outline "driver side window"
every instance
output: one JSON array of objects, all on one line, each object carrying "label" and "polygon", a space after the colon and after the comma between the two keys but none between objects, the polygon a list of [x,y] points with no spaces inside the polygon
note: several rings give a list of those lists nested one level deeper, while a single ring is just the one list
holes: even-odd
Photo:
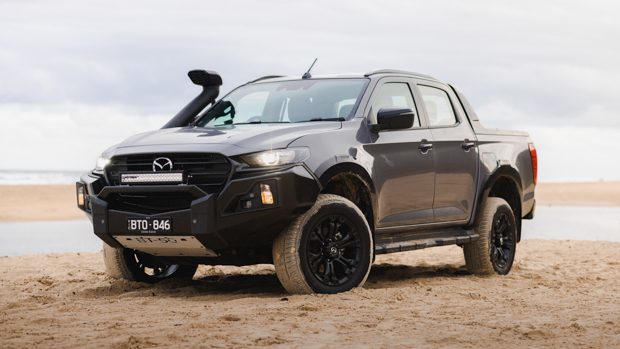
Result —
[{"label": "driver side window", "polygon": [[372,105],[372,113],[375,121],[378,112],[381,108],[388,107],[399,107],[412,109],[416,115],[415,116],[413,127],[420,127],[419,118],[417,114],[415,105],[410,88],[407,83],[386,83],[380,87],[379,91],[375,96]]}]

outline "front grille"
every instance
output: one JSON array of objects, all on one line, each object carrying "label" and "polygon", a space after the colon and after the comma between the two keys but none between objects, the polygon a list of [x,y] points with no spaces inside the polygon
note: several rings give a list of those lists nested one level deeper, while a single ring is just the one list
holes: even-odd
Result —
[{"label": "front grille", "polygon": [[[163,157],[170,159],[173,164],[172,171],[183,171],[183,181],[185,184],[196,185],[209,194],[218,193],[224,188],[229,177],[232,165],[225,156],[219,154],[205,153],[169,153],[167,154],[149,154],[116,156],[112,158],[110,162],[106,167],[106,173],[110,184],[116,186],[121,185],[121,173],[149,172],[153,173],[153,161],[158,158]],[[152,182],[156,185],[163,183]],[[145,185],[145,183],[141,183],[138,185]]]},{"label": "front grille", "polygon": [[188,209],[191,207],[191,203],[196,197],[186,192],[174,192],[172,193],[130,193],[126,194],[116,193],[109,195],[107,199],[109,209],[144,214],[153,214],[176,211]]}]

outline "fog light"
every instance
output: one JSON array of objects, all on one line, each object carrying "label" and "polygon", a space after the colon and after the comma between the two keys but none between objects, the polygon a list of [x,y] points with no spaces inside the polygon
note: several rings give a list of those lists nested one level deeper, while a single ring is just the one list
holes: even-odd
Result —
[{"label": "fog light", "polygon": [[252,207],[252,202],[248,200],[249,201],[245,201],[243,205],[244,208],[247,209],[251,209]]},{"label": "fog light", "polygon": [[265,204],[272,204],[274,203],[273,196],[270,190],[270,186],[266,184],[262,184],[260,185],[261,189],[261,193],[262,203]]},{"label": "fog light", "polygon": [[78,205],[80,206],[84,206],[85,202],[84,197],[84,188],[83,186],[79,186],[78,189]]}]

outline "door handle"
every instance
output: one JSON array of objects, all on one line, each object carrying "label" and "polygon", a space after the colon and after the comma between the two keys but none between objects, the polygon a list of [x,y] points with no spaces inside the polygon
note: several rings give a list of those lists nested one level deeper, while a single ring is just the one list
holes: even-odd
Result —
[{"label": "door handle", "polygon": [[469,139],[465,139],[463,143],[462,142],[461,146],[467,153],[471,148],[475,147],[475,142],[470,142]]},{"label": "door handle", "polygon": [[423,139],[421,144],[418,147],[419,150],[424,154],[426,154],[430,149],[431,151],[433,147],[432,143],[424,143],[427,141]]}]

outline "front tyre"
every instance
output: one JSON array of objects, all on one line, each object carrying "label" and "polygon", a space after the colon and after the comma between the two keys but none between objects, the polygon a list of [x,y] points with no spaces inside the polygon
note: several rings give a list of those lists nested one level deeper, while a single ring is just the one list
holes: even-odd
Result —
[{"label": "front tyre", "polygon": [[273,258],[277,276],[286,290],[291,293],[301,294],[320,293],[330,294],[344,292],[363,285],[368,276],[373,258],[374,246],[369,226],[362,212],[351,201],[337,195],[321,194],[310,210],[298,218],[273,241]]},{"label": "front tyre", "polygon": [[168,265],[159,263],[150,255],[136,250],[123,248],[115,248],[103,243],[103,252],[104,260],[107,271],[111,278],[150,283],[156,283],[170,278],[185,279],[191,279],[197,270],[198,265]]},{"label": "front tyre", "polygon": [[490,275],[496,273],[502,275],[508,274],[512,266],[516,250],[517,238],[517,227],[515,218],[512,210],[508,203],[502,198],[489,197],[483,210],[480,223],[475,229],[476,234],[481,235],[477,241],[464,245],[464,254],[467,268],[470,273]]}]

